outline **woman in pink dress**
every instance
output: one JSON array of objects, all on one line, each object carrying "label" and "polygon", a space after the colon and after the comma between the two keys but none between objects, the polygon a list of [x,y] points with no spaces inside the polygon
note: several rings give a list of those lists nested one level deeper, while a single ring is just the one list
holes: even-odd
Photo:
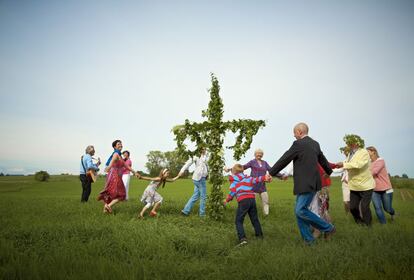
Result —
[{"label": "woman in pink dress", "polygon": [[108,172],[105,187],[103,191],[101,191],[98,197],[98,200],[103,200],[105,204],[104,207],[104,213],[112,213],[112,206],[121,201],[125,200],[126,194],[125,188],[124,184],[122,180],[122,175],[125,169],[125,168],[134,173],[136,172],[129,166],[125,162],[121,157],[122,143],[120,140],[115,140],[112,144],[114,151],[107,161],[105,171]]}]

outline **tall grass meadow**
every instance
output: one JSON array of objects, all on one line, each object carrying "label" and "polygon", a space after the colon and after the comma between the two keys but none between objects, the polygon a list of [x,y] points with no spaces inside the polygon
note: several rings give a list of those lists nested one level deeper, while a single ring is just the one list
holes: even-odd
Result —
[{"label": "tall grass meadow", "polygon": [[396,220],[385,225],[379,224],[372,207],[373,223],[371,228],[356,225],[350,214],[346,215],[343,208],[341,187],[338,179],[334,179],[331,188],[330,212],[338,232],[328,241],[320,239],[315,246],[306,246],[301,239],[293,212],[294,198],[292,191],[292,178],[285,182],[276,180],[268,185],[270,200],[270,216],[264,219],[258,200],[258,208],[265,238],[256,241],[249,219],[245,219],[245,227],[249,240],[249,245],[238,248],[234,221],[237,202],[233,201],[227,206],[223,222],[197,217],[198,204],[188,218],[179,214],[194,189],[190,179],[182,179],[168,185],[159,191],[164,198],[158,217],[139,220],[137,216],[142,205],[139,199],[148,182],[132,179],[130,187],[130,200],[116,205],[112,215],[102,213],[103,203],[96,201],[97,194],[104,187],[104,177],[93,184],[89,203],[80,204],[81,185],[77,176],[51,176],[48,182],[36,182],[33,176],[0,176],[1,211],[0,244],[0,279],[211,279],[414,279],[414,188],[397,188],[394,193],[394,207],[397,213]]}]

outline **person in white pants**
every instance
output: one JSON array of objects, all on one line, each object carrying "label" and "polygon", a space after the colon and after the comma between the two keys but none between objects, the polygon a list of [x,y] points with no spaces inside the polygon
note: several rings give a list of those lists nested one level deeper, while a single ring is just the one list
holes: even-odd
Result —
[{"label": "person in white pants", "polygon": [[[124,184],[126,193],[126,197],[125,200],[128,200],[129,198],[129,193],[128,195],[129,190],[130,176],[130,172],[129,170],[125,168],[122,176],[122,180]],[[130,152],[126,150],[127,151],[123,151],[122,155],[125,162],[129,167],[132,167],[132,162],[130,158]]]}]

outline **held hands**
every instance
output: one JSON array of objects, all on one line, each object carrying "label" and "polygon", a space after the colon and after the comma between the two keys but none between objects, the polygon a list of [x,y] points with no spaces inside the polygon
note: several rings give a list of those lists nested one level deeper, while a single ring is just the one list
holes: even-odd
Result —
[{"label": "held hands", "polygon": [[224,167],[223,170],[226,172],[230,172],[231,170],[231,168]]},{"label": "held hands", "polygon": [[142,176],[137,172],[135,172],[134,175],[139,179],[141,179]]},{"label": "held hands", "polygon": [[336,168],[342,168],[343,166],[343,162],[339,162],[335,164],[336,166]]},{"label": "held hands", "polygon": [[107,174],[108,173],[110,168],[109,167],[108,165],[104,170]]},{"label": "held hands", "polygon": [[271,182],[272,180],[272,176],[268,174],[266,174],[265,177],[265,182]]},{"label": "held hands", "polygon": [[172,178],[172,180],[173,182],[177,180],[180,176],[178,174],[176,177]]}]

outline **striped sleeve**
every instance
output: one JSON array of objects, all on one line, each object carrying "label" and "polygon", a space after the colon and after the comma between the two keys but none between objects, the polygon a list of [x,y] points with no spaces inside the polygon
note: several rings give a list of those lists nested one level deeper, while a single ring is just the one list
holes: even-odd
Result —
[{"label": "striped sleeve", "polygon": [[231,201],[234,197],[237,191],[236,187],[237,183],[236,182],[232,182],[232,184],[230,186],[230,191],[226,199],[226,203],[227,202]]}]

